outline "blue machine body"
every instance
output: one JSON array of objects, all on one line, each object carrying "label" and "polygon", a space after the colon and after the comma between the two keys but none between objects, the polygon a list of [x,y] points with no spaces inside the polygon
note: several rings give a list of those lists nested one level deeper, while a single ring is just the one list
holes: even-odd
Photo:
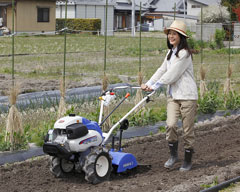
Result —
[{"label": "blue machine body", "polygon": [[[138,165],[138,164],[135,157],[131,154],[129,153],[125,153],[121,151],[114,151],[112,148],[109,152],[113,159],[112,160],[112,164],[117,166],[118,167],[117,170],[118,173],[123,172],[124,172],[129,169],[132,169]],[[82,123],[90,130],[95,130],[99,132],[102,136],[103,137],[101,128],[99,126],[97,123],[98,122],[91,121],[85,118],[82,118]]]},{"label": "blue machine body", "polygon": [[118,166],[117,171],[118,173],[126,171],[127,169],[131,169],[137,166],[138,164],[135,157],[131,154],[130,153],[126,153],[118,151],[109,151],[110,155],[113,157],[112,162],[113,165],[117,165]]},{"label": "blue machine body", "polygon": [[103,138],[102,134],[102,131],[100,127],[97,122],[93,121],[91,121],[83,117],[82,118],[82,122],[88,129],[89,130],[94,130],[100,133]]}]

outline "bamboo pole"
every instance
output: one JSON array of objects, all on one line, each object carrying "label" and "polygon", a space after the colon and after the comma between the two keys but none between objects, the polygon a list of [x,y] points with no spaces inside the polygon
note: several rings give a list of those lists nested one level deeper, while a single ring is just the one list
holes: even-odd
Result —
[{"label": "bamboo pole", "polygon": [[108,85],[108,80],[106,74],[106,64],[107,60],[106,62],[107,58],[107,29],[108,13],[108,0],[106,0],[105,13],[105,24],[104,39],[104,70],[103,79],[103,83],[102,88],[104,92],[107,89]]},{"label": "bamboo pole", "polygon": [[201,66],[203,63],[203,45],[202,47],[203,43],[203,37],[202,39],[203,33],[203,9],[201,5]]},{"label": "bamboo pole", "polygon": [[[102,90],[105,91],[107,90],[108,84],[108,79],[106,74],[107,54],[107,30],[108,14],[108,0],[106,0],[105,13],[105,23],[104,40],[104,71],[102,85]],[[102,127],[102,130],[106,132],[107,131],[109,130],[111,126],[111,121],[109,117],[105,122]],[[104,119],[109,113],[109,106],[104,106],[103,111]]]},{"label": "bamboo pole", "polygon": [[64,29],[65,27],[64,34],[64,58],[63,73],[63,86],[65,90],[65,77],[66,73],[65,75],[66,65],[66,46],[67,40],[67,36],[66,32],[67,34],[67,28],[66,30],[67,24],[67,4],[68,0],[66,0],[65,3],[65,14]]},{"label": "bamboo pole", "polygon": [[15,47],[14,43],[15,45],[15,40],[14,35],[15,31],[14,27],[15,29],[15,17],[14,19],[15,15],[15,4],[14,0],[12,0],[12,86],[13,88],[15,83],[14,82],[15,77],[14,76],[14,69],[15,71],[14,66],[15,57],[14,59],[15,52],[14,45]]},{"label": "bamboo pole", "polygon": [[201,5],[201,59],[200,74],[200,97],[202,98],[207,90],[207,87],[205,81],[206,74],[206,70],[203,65],[203,10]]},{"label": "bamboo pole", "polygon": [[105,11],[106,9],[105,14],[105,25],[104,40],[105,40],[104,43],[105,43],[104,46],[104,74],[105,76],[106,67],[106,63],[107,49],[107,22],[108,16],[107,18],[108,12],[108,0],[106,0],[106,4]]},{"label": "bamboo pole", "polygon": [[[138,84],[141,86],[143,79],[142,71],[141,67],[141,63],[142,47],[142,38],[141,31],[142,33],[141,26],[141,22],[142,22],[141,18],[142,2],[140,2],[140,21],[139,36],[139,63],[138,78]],[[135,104],[139,103],[142,99],[143,97],[142,90],[140,89],[138,89],[136,95],[135,100]],[[137,112],[140,109],[136,109]]]},{"label": "bamboo pole", "polygon": [[[233,70],[233,68],[231,64],[231,38],[232,24],[230,19],[230,27],[229,38],[228,47],[229,45],[228,49],[229,51],[228,58],[227,74],[227,78],[226,81],[224,85],[225,103],[226,105],[227,95],[229,95],[231,92],[233,95],[233,92],[231,84],[231,78]],[[231,5],[230,8],[230,14],[231,16],[232,9]]]},{"label": "bamboo pole", "polygon": [[68,0],[66,0],[65,3],[65,13],[64,30],[64,51],[63,66],[63,70],[62,79],[60,81],[60,99],[58,111],[57,117],[58,119],[65,115],[66,111],[65,97],[66,89],[66,57],[67,47],[66,49],[67,39],[67,4]]},{"label": "bamboo pole", "polygon": [[140,38],[139,43],[139,72],[141,72],[141,48],[142,50],[141,41],[142,43],[141,38],[141,32],[142,32],[141,28],[141,24],[142,20],[141,21],[141,16],[142,2],[140,2],[140,21],[139,36],[139,40]]}]

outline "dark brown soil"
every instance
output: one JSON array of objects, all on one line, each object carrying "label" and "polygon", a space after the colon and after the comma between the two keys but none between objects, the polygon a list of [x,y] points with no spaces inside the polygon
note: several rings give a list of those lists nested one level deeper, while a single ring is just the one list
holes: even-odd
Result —
[{"label": "dark brown soil", "polygon": [[96,192],[111,191],[119,191],[144,192],[148,191],[177,192],[197,192],[203,189],[202,185],[211,183],[217,179],[219,183],[240,175],[240,150],[239,146],[240,142],[240,115],[226,118],[219,118],[207,123],[200,123],[196,124],[196,137],[195,150],[192,170],[188,172],[183,173],[178,170],[183,159],[183,150],[182,139],[180,136],[180,145],[179,149],[180,161],[173,169],[167,170],[162,166],[168,157],[168,148],[164,134],[160,134],[130,140],[124,142],[124,151],[134,154],[141,165],[135,169],[122,174],[117,174],[113,173],[110,180],[96,185],[89,184],[84,179],[84,174],[72,174],[68,177],[63,179],[57,179],[49,172],[49,158],[46,156],[33,160],[29,160],[22,163],[16,163],[12,165],[7,165],[0,167],[0,192],[8,191],[15,192],[64,192],[68,191],[73,192],[80,191],[85,192],[92,191]]}]

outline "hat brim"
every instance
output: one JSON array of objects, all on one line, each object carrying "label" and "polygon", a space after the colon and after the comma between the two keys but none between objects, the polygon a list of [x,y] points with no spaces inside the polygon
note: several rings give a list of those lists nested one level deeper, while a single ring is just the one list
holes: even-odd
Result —
[{"label": "hat brim", "polygon": [[168,35],[169,30],[173,30],[179,33],[187,38],[189,38],[189,36],[187,36],[187,34],[183,31],[179,29],[171,27],[167,28],[165,28],[164,31],[165,34]]}]

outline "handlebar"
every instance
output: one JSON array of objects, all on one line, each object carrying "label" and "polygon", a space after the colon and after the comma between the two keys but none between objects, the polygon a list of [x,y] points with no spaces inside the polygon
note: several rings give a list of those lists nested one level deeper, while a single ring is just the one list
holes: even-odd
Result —
[{"label": "handlebar", "polygon": [[[114,90],[123,89],[131,88],[132,89],[141,89],[141,86],[117,86],[119,87],[115,87],[107,90],[102,93],[101,96],[107,95],[106,94],[107,92],[111,92],[110,93],[114,91]],[[152,92],[154,92],[153,90]]]}]

